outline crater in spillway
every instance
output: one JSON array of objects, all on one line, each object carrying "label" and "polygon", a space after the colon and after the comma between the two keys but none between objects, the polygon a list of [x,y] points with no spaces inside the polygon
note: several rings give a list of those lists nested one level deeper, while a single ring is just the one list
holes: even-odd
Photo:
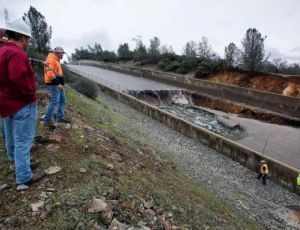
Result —
[{"label": "crater in spillway", "polygon": [[183,119],[193,124],[223,136],[232,140],[238,140],[248,135],[244,130],[240,125],[241,124],[235,122],[230,119],[230,116],[216,114],[207,108],[194,105],[191,96],[191,94],[183,90],[142,90],[140,91],[128,91],[129,94],[141,100],[148,102],[162,110],[174,115],[175,116]]}]

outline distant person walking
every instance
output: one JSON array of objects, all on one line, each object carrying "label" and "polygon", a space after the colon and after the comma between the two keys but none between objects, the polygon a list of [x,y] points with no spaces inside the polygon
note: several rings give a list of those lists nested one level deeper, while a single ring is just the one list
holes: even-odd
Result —
[{"label": "distant person walking", "polygon": [[42,171],[33,174],[30,165],[30,150],[34,139],[36,126],[37,114],[37,106],[36,85],[33,70],[31,66],[27,55],[24,50],[28,47],[31,35],[30,28],[22,19],[9,22],[1,29],[5,30],[8,40],[0,50],[0,116],[2,116],[5,133],[5,142],[9,160],[15,165],[15,170],[17,189],[27,187],[27,185],[40,179],[45,175]]},{"label": "distant person walking", "polygon": [[57,110],[56,117],[56,122],[62,122],[69,123],[70,121],[64,117],[65,98],[64,83],[63,71],[61,66],[60,61],[65,53],[63,47],[55,47],[52,52],[48,54],[46,61],[47,67],[45,67],[45,71],[44,80],[47,85],[49,90],[51,94],[51,99],[48,105],[46,113],[44,119],[44,124],[52,128],[56,128],[53,122],[53,114],[55,110]]},{"label": "distant person walking", "polygon": [[260,179],[262,178],[263,184],[266,185],[266,182],[267,176],[269,172],[268,167],[265,160],[261,160],[260,163],[260,171],[257,177],[257,179],[261,180]]}]

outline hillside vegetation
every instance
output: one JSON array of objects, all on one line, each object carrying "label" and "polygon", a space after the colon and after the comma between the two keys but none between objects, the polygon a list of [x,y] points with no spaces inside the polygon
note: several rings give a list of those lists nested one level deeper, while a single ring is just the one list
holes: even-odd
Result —
[{"label": "hillside vegetation", "polygon": [[[29,229],[106,229],[118,221],[128,226],[141,226],[132,229],[163,229],[257,229],[256,223],[246,216],[235,211],[225,203],[219,200],[210,192],[181,174],[170,160],[164,154],[164,147],[154,141],[141,131],[133,129],[130,124],[123,123],[122,114],[117,114],[99,98],[91,100],[70,88],[66,88],[68,100],[66,113],[72,120],[72,124],[60,126],[53,131],[39,125],[38,130],[38,135],[35,142],[36,146],[32,154],[33,158],[42,160],[41,168],[45,169],[51,166],[59,166],[61,171],[47,177],[24,192],[17,192],[14,183],[14,173],[10,171],[3,144],[1,142],[0,177],[1,184],[6,183],[9,187],[1,191],[0,202],[0,228]],[[39,91],[39,112],[41,117],[49,97],[48,93],[44,91]],[[92,209],[99,200],[108,206],[103,210]],[[32,204],[42,203],[38,210],[33,211]]]}]

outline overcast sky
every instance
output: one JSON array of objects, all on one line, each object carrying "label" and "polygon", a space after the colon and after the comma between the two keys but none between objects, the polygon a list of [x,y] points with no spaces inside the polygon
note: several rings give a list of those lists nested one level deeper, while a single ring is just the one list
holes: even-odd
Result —
[{"label": "overcast sky", "polygon": [[223,56],[225,46],[232,42],[241,47],[241,42],[248,28],[257,28],[262,35],[267,37],[265,44],[266,52],[271,52],[272,58],[279,57],[285,58],[290,61],[300,63],[300,0],[169,0],[48,0],[0,0],[0,23],[4,23],[4,6],[8,9],[10,19],[20,18],[29,9],[30,4],[45,16],[47,22],[53,29],[51,46],[63,46],[69,54],[74,51],[74,48],[84,47],[88,44],[100,43],[104,49],[117,50],[120,43],[128,42],[133,50],[134,46],[133,38],[140,35],[147,46],[151,37],[158,36],[162,44],[172,45],[175,51],[180,54],[186,42],[191,40],[200,41],[202,36],[206,36],[214,51]]}]

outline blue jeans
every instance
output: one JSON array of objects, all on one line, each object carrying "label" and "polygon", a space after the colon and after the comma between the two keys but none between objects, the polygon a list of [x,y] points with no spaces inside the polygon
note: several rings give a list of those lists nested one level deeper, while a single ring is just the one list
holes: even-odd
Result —
[{"label": "blue jeans", "polygon": [[27,105],[11,116],[3,117],[3,124],[5,131],[5,141],[8,157],[10,161],[14,162],[15,166],[16,174],[16,183],[21,184],[25,183],[31,180],[32,176],[32,172],[30,166],[30,152],[32,145],[34,139],[36,126],[37,116],[37,107],[36,103],[32,103]]},{"label": "blue jeans", "polygon": [[51,94],[51,99],[49,105],[48,105],[46,114],[44,120],[46,122],[51,122],[54,110],[57,109],[56,119],[59,121],[59,120],[63,119],[64,115],[65,99],[65,94],[64,89],[59,89],[58,86],[54,85],[49,85],[48,88]]}]

